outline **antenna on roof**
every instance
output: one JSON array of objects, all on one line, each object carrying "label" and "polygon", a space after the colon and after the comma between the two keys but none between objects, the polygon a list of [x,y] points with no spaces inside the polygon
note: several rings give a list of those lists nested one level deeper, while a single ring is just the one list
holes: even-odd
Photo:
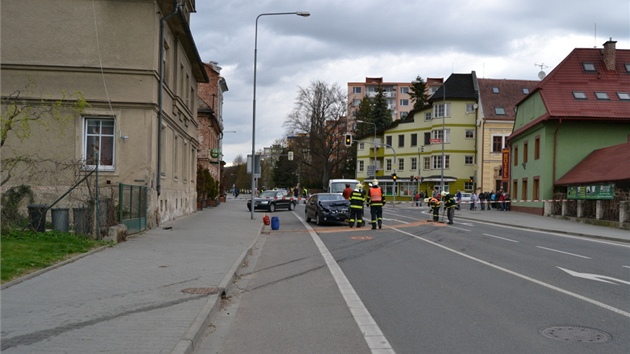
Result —
[{"label": "antenna on roof", "polygon": [[549,67],[543,64],[545,63],[537,64],[536,63],[533,65],[540,67],[541,71],[538,74],[539,79],[541,80],[545,78],[546,77],[546,73],[542,70],[545,68],[547,68]]}]

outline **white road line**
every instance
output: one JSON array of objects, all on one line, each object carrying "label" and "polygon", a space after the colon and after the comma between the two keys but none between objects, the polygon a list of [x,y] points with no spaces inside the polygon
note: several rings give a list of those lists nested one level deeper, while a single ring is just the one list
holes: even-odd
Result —
[{"label": "white road line", "polygon": [[394,354],[395,352],[375,321],[372,317],[360,298],[331,254],[316,232],[300,217],[295,212],[294,214],[307,229],[318,248],[335,280],[346,303],[356,322],[364,336],[366,342],[372,353],[383,353]]},{"label": "white road line", "polygon": [[584,256],[576,254],[566,252],[549,248],[544,247],[540,246],[535,246],[538,248],[555,252],[563,254],[569,255],[586,259],[591,259],[591,257]]},{"label": "white road line", "polygon": [[630,266],[624,266],[626,265],[622,266],[622,267],[626,268],[630,268]]},{"label": "white road line", "polygon": [[611,311],[626,317],[630,318],[630,313],[598,301],[572,292],[558,287],[527,276],[480,259],[471,256],[461,252],[454,250],[424,238],[396,228],[391,228],[391,229],[441,248],[450,252],[454,253],[485,265],[520,278],[559,292],[575,298],[592,304]]},{"label": "white road line", "polygon": [[489,234],[485,233],[483,235],[490,237],[491,237],[504,240],[507,241],[513,242],[515,243],[519,243],[519,241],[506,238]]}]

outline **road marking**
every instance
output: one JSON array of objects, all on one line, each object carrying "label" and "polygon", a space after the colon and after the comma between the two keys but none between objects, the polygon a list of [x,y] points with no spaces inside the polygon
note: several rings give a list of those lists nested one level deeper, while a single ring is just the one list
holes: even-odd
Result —
[{"label": "road marking", "polygon": [[339,266],[323,242],[315,231],[300,217],[294,213],[294,214],[309,231],[309,233],[317,246],[327,265],[347,305],[363,335],[366,342],[372,353],[395,353],[395,352],[375,321],[371,315]]},{"label": "road marking", "polygon": [[591,257],[584,256],[576,254],[566,252],[549,248],[544,247],[540,246],[535,246],[538,248],[555,252],[563,254],[569,255],[586,259],[591,259]]},{"label": "road marking", "polygon": [[409,224],[409,222],[404,221],[396,219],[383,218],[384,221],[394,221],[404,224]]},{"label": "road marking", "polygon": [[392,227],[391,229],[415,238],[441,248],[445,250],[493,268],[545,287],[549,289],[557,291],[564,294],[600,307],[611,311],[626,317],[630,318],[630,313],[598,301],[561,288],[527,276],[497,265],[449,248],[440,244],[416,235]]},{"label": "road marking", "polygon": [[507,241],[513,242],[515,243],[519,243],[519,241],[506,238],[489,234],[485,233],[483,235],[490,237],[491,237],[504,240]]},{"label": "road marking", "polygon": [[622,267],[626,268],[630,268],[630,266],[624,266],[626,265],[622,266]]},{"label": "road marking", "polygon": [[556,267],[562,270],[575,277],[598,281],[616,285],[619,285],[615,282],[617,282],[625,284],[630,285],[630,282],[622,280],[607,276],[588,273],[582,273],[565,269],[560,267]]},{"label": "road marking", "polygon": [[350,239],[355,240],[370,240],[374,238],[371,236],[351,236]]}]

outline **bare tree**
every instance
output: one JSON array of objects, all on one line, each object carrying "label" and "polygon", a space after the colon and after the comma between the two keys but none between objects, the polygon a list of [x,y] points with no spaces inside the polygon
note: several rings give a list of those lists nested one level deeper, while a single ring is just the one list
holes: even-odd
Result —
[{"label": "bare tree", "polygon": [[302,165],[307,169],[310,176],[317,176],[322,186],[326,185],[329,178],[343,170],[346,154],[343,142],[343,135],[346,131],[347,93],[336,84],[329,85],[324,82],[316,81],[306,88],[299,87],[294,109],[289,115],[284,124],[289,135],[298,136],[298,135],[307,136],[307,139],[297,139],[294,143],[302,146],[296,146],[296,150],[304,152],[306,156],[298,156]]}]

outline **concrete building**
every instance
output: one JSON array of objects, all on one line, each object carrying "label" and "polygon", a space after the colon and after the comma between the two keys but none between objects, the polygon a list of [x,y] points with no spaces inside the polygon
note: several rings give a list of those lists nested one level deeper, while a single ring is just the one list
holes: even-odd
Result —
[{"label": "concrete building", "polygon": [[[13,175],[2,189],[25,183],[33,186],[37,203],[49,203],[67,191],[77,179],[98,167],[100,192],[116,204],[118,183],[147,187],[147,226],[151,227],[196,211],[195,180],[199,145],[197,114],[197,83],[209,81],[189,28],[190,15],[195,11],[195,0],[189,0],[176,7],[172,0],[138,1],[108,0],[103,1],[41,0],[24,0],[2,2],[1,63],[3,113],[7,101],[26,107],[51,107],[55,101],[63,100],[64,104],[59,110],[69,119],[34,122],[29,137],[9,136],[2,150],[3,160],[26,155],[39,161],[38,168],[73,165],[78,168],[31,176],[25,168],[13,170]],[[82,96],[90,106],[80,111],[69,110],[70,105]],[[60,206],[70,206],[66,198]],[[16,90],[22,90],[19,97],[15,97]]]}]

